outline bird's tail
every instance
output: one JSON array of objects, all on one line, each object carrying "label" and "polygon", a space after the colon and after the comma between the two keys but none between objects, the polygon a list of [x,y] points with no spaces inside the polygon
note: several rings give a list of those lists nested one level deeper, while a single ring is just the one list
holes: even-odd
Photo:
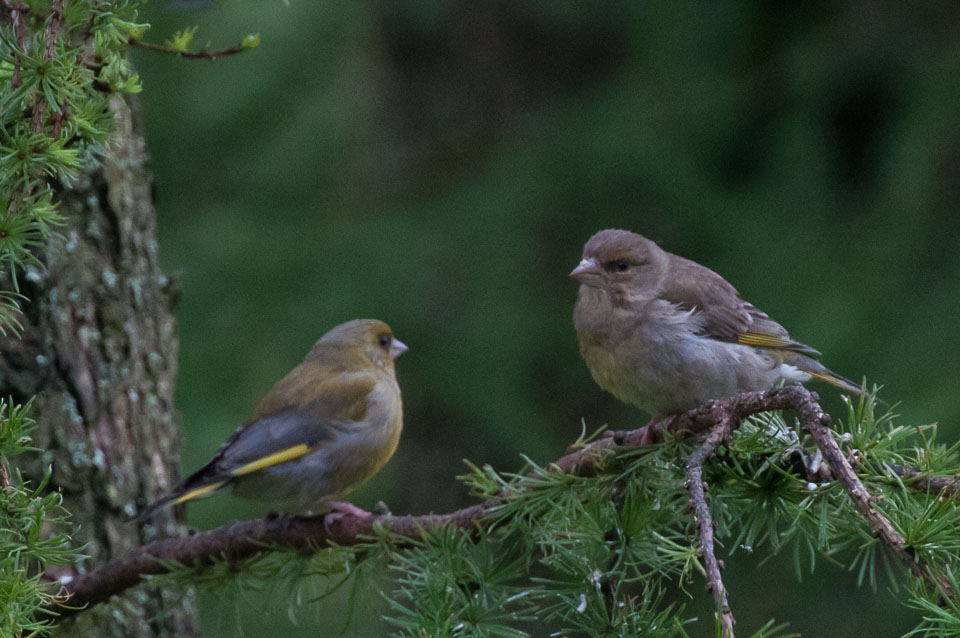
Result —
[{"label": "bird's tail", "polygon": [[799,369],[808,374],[814,379],[820,381],[825,382],[848,392],[858,395],[865,395],[865,390],[861,385],[857,384],[850,380],[836,374],[815,360],[805,356],[801,356],[795,364]]},{"label": "bird's tail", "polygon": [[142,522],[152,517],[159,511],[168,506],[183,503],[201,497],[209,495],[225,486],[227,481],[223,480],[198,486],[180,485],[170,494],[163,497],[150,505],[131,519]]},{"label": "bird's tail", "polygon": [[864,389],[850,380],[828,371],[828,374],[809,372],[814,379],[828,383],[849,392],[859,395],[865,394]]},{"label": "bird's tail", "polygon": [[163,497],[154,502],[138,513],[130,517],[128,520],[133,521],[142,522],[152,518],[155,514],[169,505],[173,502],[175,495],[171,494]]}]

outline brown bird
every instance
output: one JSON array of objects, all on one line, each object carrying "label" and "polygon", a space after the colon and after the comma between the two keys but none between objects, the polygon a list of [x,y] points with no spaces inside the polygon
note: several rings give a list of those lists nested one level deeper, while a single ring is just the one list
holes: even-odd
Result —
[{"label": "brown bird", "polygon": [[736,289],[718,274],[700,264],[665,251],[641,235],[629,231],[609,229],[594,234],[585,245],[580,263],[570,274],[581,283],[573,316],[581,353],[598,385],[624,402],[631,403],[652,414],[651,424],[715,399],[727,398],[742,392],[762,390],[780,382],[824,381],[858,395],[862,388],[818,363],[819,351],[791,338],[786,329],[758,308],[740,298]]}]

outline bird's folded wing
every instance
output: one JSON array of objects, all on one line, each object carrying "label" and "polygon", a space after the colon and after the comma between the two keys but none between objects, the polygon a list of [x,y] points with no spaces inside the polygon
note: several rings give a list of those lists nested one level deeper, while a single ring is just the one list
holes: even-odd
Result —
[{"label": "bird's folded wing", "polygon": [[661,298],[676,305],[679,309],[692,312],[697,322],[700,334],[715,339],[747,345],[794,351],[815,357],[821,355],[818,351],[800,342],[791,339],[786,329],[761,310],[740,298],[736,289],[728,282],[711,270],[692,261],[677,257],[673,265],[675,276],[664,282],[664,287],[660,294]]},{"label": "bird's folded wing", "polygon": [[[370,395],[376,384],[376,377],[370,374],[341,374],[312,389],[309,400],[298,402],[296,396],[289,396],[285,408],[275,412],[261,413],[259,417],[240,426],[224,443],[209,463],[182,482],[177,492],[200,489],[204,486],[259,471],[272,466],[299,458],[318,449],[365,416]],[[279,389],[279,383],[268,396],[272,395]]]}]

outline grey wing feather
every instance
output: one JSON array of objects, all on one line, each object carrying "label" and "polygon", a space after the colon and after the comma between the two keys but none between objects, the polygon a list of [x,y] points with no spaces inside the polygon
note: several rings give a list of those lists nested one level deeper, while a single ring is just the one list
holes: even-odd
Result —
[{"label": "grey wing feather", "polygon": [[[363,418],[366,412],[367,398],[377,380],[369,375],[355,375],[351,378],[336,377],[328,389],[322,386],[316,387],[313,399],[304,405],[265,412],[237,429],[220,448],[211,463],[218,473],[229,471],[294,446],[304,444],[309,448],[315,448],[333,439],[339,431],[346,429]],[[265,398],[264,403],[275,397],[278,390],[289,390],[280,382]]]},{"label": "grey wing feather", "polygon": [[[257,421],[242,425],[219,450],[213,462],[218,472],[225,473],[274,453],[302,444],[312,449],[319,447],[333,439],[337,431],[347,427],[348,421],[328,418],[319,421],[309,410],[301,411],[290,410],[263,416]],[[254,428],[249,427],[253,423],[258,425]]]},{"label": "grey wing feather", "polygon": [[814,357],[820,356],[820,352],[802,343],[791,339],[786,329],[761,310],[740,298],[737,289],[715,272],[695,262],[673,255],[673,276],[661,292],[661,297],[684,310],[692,310],[699,323],[701,334],[718,340],[738,342],[743,335],[761,335],[773,338],[776,343],[776,347],[805,354]]},{"label": "grey wing feather", "polygon": [[208,463],[181,481],[170,494],[171,498],[195,488],[227,479],[232,470],[272,454],[303,443],[310,447],[317,447],[330,438],[332,431],[319,425],[294,412],[281,412],[245,423],[236,429],[232,435],[223,443],[214,456]]}]

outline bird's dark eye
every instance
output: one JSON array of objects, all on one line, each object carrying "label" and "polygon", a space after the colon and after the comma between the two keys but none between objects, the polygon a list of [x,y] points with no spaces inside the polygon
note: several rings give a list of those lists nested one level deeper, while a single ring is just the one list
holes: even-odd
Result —
[{"label": "bird's dark eye", "polygon": [[626,272],[630,267],[630,261],[623,259],[609,261],[605,265],[605,270],[612,272]]},{"label": "bird's dark eye", "polygon": [[391,335],[387,333],[383,333],[378,336],[378,341],[379,345],[383,348],[389,348],[392,339]]}]

